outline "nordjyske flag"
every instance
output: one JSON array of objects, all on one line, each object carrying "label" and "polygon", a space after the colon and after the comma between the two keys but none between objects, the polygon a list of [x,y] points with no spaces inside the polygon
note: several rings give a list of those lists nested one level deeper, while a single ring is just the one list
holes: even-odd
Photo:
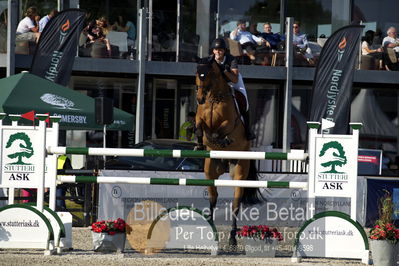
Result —
[{"label": "nordjyske flag", "polygon": [[33,59],[31,67],[31,73],[41,77],[65,86],[68,84],[71,73],[74,60],[76,54],[79,37],[82,30],[85,14],[82,10],[76,9],[69,9],[61,12],[51,19],[47,24],[41,34]]},{"label": "nordjyske flag", "polygon": [[321,52],[315,74],[312,92],[312,99],[310,115],[310,121],[321,122],[323,118],[327,120],[335,123],[335,126],[324,130],[323,133],[332,134],[347,134],[349,129],[350,109],[350,102],[352,85],[355,66],[357,61],[360,44],[360,38],[364,25],[350,25],[342,28],[333,33],[326,42]]}]

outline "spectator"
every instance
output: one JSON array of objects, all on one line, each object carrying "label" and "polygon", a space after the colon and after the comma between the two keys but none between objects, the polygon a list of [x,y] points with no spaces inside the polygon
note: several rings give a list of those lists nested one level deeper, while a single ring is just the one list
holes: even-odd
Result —
[{"label": "spectator", "polygon": [[196,113],[194,112],[189,112],[187,116],[187,120],[184,122],[180,128],[179,135],[179,140],[188,141],[194,141],[194,137],[195,119]]},{"label": "spectator", "polygon": [[106,37],[106,34],[108,34],[108,25],[106,17],[102,17],[97,20],[90,22],[86,29],[87,34],[86,47],[96,42],[100,42],[105,44],[107,51],[109,57],[111,57],[111,46],[109,41]]},{"label": "spectator", "polygon": [[258,37],[260,36],[261,32],[260,33],[257,29],[257,23],[251,23],[250,26],[250,30],[249,30],[251,34],[252,34]]},{"label": "spectator", "polygon": [[264,33],[263,31],[260,36],[261,37],[267,41],[270,45],[270,48],[273,49],[278,50],[279,46],[285,39],[285,37],[277,33],[273,33],[271,24],[268,22],[266,22],[263,26]]},{"label": "spectator", "polygon": [[38,23],[40,19],[40,16],[38,16],[37,9],[36,7],[29,7],[26,12],[25,14],[25,18],[20,21],[17,27],[16,34],[16,40],[34,41],[37,42],[39,35],[39,30]]},{"label": "spectator", "polygon": [[50,20],[51,19],[58,14],[58,10],[56,9],[52,9],[54,10],[51,10],[49,14],[45,16],[41,19],[40,18],[39,25],[39,33],[41,33],[46,25]]},{"label": "spectator", "polygon": [[397,32],[395,27],[391,27],[387,30],[387,34],[388,36],[384,38],[382,43],[383,47],[393,48],[394,50],[397,54],[398,56],[399,50],[399,40],[397,37]]},{"label": "spectator", "polygon": [[304,55],[309,64],[314,64],[312,52],[308,44],[307,35],[300,32],[300,23],[296,20],[293,24],[293,44],[297,51]]},{"label": "spectator", "polygon": [[258,37],[252,34],[246,30],[246,22],[240,19],[237,23],[237,28],[230,33],[230,39],[237,41],[241,44],[242,48],[245,49],[248,55],[253,62],[255,59],[255,52],[258,45],[264,44],[269,47],[270,47],[270,45],[267,41],[260,37]]},{"label": "spectator", "polygon": [[133,22],[130,21],[125,19],[124,16],[120,15],[119,14],[118,18],[112,26],[112,29],[117,31],[126,32],[127,32],[127,43],[130,50],[129,51],[135,46],[136,34],[136,28]]},{"label": "spectator", "polygon": [[374,34],[373,42],[372,43],[372,47],[381,47],[383,38],[382,37],[382,31],[380,29],[376,29],[375,33]]},{"label": "spectator", "polygon": [[374,57],[378,59],[382,59],[382,50],[381,48],[373,49],[371,47],[373,42],[374,36],[374,31],[370,30],[369,30],[367,31],[366,31],[364,39],[363,37],[362,47],[362,55],[369,55]]}]

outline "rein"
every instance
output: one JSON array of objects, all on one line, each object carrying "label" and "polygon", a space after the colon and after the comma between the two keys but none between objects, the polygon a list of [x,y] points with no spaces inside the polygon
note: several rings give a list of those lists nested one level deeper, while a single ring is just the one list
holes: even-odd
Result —
[{"label": "rein", "polygon": [[[227,92],[217,93],[214,96],[208,93],[214,89],[215,91],[218,85],[216,84],[214,79],[210,84],[205,86],[203,85],[197,85],[197,94],[199,89],[202,89],[203,98],[204,100],[202,104],[207,102],[211,105],[210,108],[210,129],[214,128],[213,127],[213,118],[214,104],[218,104],[227,101],[231,97],[234,110],[235,110],[236,116],[234,120],[234,125],[231,131],[227,133],[222,136],[218,136],[218,138],[225,138],[231,134],[235,131],[237,126],[240,119],[240,115],[235,105],[234,95],[229,85],[228,84],[225,85],[230,88]],[[209,70],[205,69],[204,72],[197,72],[201,81],[205,81],[207,75]],[[221,78],[227,83],[227,77],[226,77],[223,72]],[[211,136],[208,136],[208,139],[215,139]]]},{"label": "rein", "polygon": [[[228,99],[228,97],[231,97],[232,99],[234,108],[236,112],[236,117],[234,121],[234,126],[231,131],[225,134],[225,136],[228,136],[229,135],[235,130],[238,123],[236,123],[240,120],[240,116],[239,112],[238,112],[234,102],[234,96],[232,92],[230,90],[229,92],[217,94],[218,95],[208,96],[207,95],[205,102],[207,102],[211,103],[211,110],[210,115],[211,113],[210,122],[211,120],[210,128],[213,128],[212,124],[213,118],[213,110],[214,104],[217,104],[222,102]],[[207,86],[205,87],[209,88],[212,86]],[[206,94],[210,91],[208,90],[207,89]]]},{"label": "rein", "polygon": [[208,101],[211,103],[218,103],[222,102],[226,99],[231,96],[234,96],[230,93],[226,93],[222,94],[219,94],[211,96],[208,97]]}]

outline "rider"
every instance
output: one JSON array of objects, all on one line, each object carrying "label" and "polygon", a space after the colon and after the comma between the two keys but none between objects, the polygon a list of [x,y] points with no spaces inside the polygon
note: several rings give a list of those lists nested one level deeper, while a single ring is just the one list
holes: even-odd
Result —
[{"label": "rider", "polygon": [[[221,37],[214,40],[212,47],[212,55],[208,56],[210,60],[214,59],[221,69],[226,78],[230,81],[229,85],[234,89],[235,97],[237,100],[240,110],[240,112],[244,120],[244,126],[247,140],[252,140],[256,138],[250,127],[249,111],[249,107],[246,90],[243,82],[241,74],[239,73],[238,66],[236,59],[232,55],[228,53],[225,41]],[[240,104],[240,99],[246,103]],[[243,104],[245,106],[243,111],[242,108]]]}]

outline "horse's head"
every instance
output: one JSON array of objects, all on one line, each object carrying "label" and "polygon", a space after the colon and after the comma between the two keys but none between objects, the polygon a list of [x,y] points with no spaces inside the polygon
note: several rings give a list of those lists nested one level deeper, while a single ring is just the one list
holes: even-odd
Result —
[{"label": "horse's head", "polygon": [[204,58],[199,60],[197,67],[196,79],[197,93],[197,100],[198,104],[204,104],[207,95],[212,88],[212,82],[216,82],[215,81],[220,71],[215,61],[213,60],[209,60],[208,58]]}]

